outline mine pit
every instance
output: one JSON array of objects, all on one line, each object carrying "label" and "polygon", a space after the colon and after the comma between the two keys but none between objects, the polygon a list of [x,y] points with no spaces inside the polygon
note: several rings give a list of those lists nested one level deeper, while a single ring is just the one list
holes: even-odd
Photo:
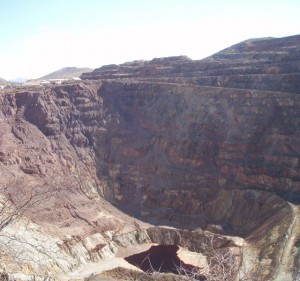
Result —
[{"label": "mine pit", "polygon": [[197,280],[206,280],[204,276],[201,273],[201,268],[190,264],[186,263],[180,259],[177,253],[180,248],[176,245],[155,245],[157,246],[152,246],[146,251],[128,256],[124,259],[131,264],[139,268],[143,271],[149,273],[153,272],[170,273],[177,274],[196,273],[193,277]]}]

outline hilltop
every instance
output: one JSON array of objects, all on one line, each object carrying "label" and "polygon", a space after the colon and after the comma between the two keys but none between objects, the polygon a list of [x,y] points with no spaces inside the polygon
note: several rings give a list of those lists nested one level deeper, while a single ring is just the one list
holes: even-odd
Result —
[{"label": "hilltop", "polygon": [[39,80],[58,79],[62,79],[75,77],[79,77],[85,72],[90,72],[94,70],[90,68],[84,68],[70,67],[66,67],[59,70],[53,72],[37,79],[35,80]]}]

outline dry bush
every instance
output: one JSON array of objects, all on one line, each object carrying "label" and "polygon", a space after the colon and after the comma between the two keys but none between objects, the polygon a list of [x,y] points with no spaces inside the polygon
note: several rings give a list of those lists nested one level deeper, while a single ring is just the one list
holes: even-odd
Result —
[{"label": "dry bush", "polygon": [[207,268],[201,268],[201,263],[199,266],[189,270],[186,269],[181,266],[177,269],[180,275],[187,276],[191,278],[191,280],[200,280],[201,276],[205,276],[204,280],[209,281],[264,281],[263,277],[260,273],[258,261],[253,258],[250,262],[249,266],[246,267],[243,263],[243,253],[242,248],[239,254],[235,254],[230,248],[217,248],[216,245],[217,244],[214,236],[208,236],[201,242],[202,254],[206,255],[207,264]]},{"label": "dry bush", "polygon": [[[256,260],[250,261],[249,267],[243,264],[243,253],[241,248],[238,252],[234,248],[226,247],[218,248],[218,241],[216,237],[212,235],[203,237],[201,244],[201,252],[206,258],[206,264],[201,263],[200,259],[197,266],[187,266],[183,263],[178,266],[174,264],[180,278],[179,280],[188,280],[192,281],[196,280],[207,281],[263,281],[263,278],[260,274],[258,263]],[[148,262],[150,265],[150,270],[143,274],[157,278],[156,280],[162,280],[160,270],[154,269],[148,256]],[[127,280],[147,280],[131,276],[130,277],[126,275]]]},{"label": "dry bush", "polygon": [[[75,183],[72,179],[66,176],[63,180],[52,177],[48,177],[47,179],[39,178],[40,179],[33,178],[30,180],[27,178],[20,178],[17,180],[11,180],[8,184],[0,186],[0,272],[4,270],[6,265],[15,270],[21,270],[24,265],[36,264],[38,266],[48,262],[54,264],[57,257],[57,251],[52,250],[54,245],[42,244],[34,240],[30,242],[27,238],[30,237],[33,225],[26,216],[35,212],[37,208],[54,197],[58,197],[65,189],[72,189]],[[26,237],[21,233],[27,233]]]}]

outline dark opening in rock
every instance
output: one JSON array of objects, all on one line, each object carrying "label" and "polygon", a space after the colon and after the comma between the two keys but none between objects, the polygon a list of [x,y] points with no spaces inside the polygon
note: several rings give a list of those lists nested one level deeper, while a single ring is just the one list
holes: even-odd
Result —
[{"label": "dark opening in rock", "polygon": [[151,272],[172,273],[176,274],[193,275],[196,280],[206,280],[204,276],[200,272],[200,268],[189,264],[187,264],[180,260],[177,254],[179,247],[175,245],[160,245],[156,246],[153,246],[147,251],[132,255],[125,258],[126,261],[135,266],[139,268],[145,272]]}]

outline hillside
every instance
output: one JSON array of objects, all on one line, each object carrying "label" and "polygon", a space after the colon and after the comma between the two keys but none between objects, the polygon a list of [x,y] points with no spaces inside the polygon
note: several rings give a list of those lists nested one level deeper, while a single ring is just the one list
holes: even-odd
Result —
[{"label": "hillside", "polygon": [[[83,280],[91,274],[121,266],[136,270],[134,266],[125,262],[128,257],[147,250],[154,244],[179,246],[185,251],[181,260],[186,264],[190,264],[186,257],[196,255],[204,275],[197,280],[204,280],[209,273],[207,267],[213,268],[215,257],[227,258],[226,271],[232,274],[224,280],[234,280],[238,273],[251,274],[248,280],[275,281],[293,281],[300,278],[300,84],[300,35],[283,38],[269,38],[241,42],[203,60],[194,61],[184,56],[154,59],[150,61],[137,61],[116,65],[103,66],[81,76],[83,81],[63,85],[11,91],[0,96],[0,189],[3,208],[0,213],[17,214],[22,213],[2,228],[0,219],[0,238],[1,262],[11,274],[21,271],[28,277],[33,275],[40,281],[50,276],[59,280]],[[38,203],[23,209],[24,200],[33,197]],[[90,275],[91,280],[103,280],[101,276]],[[110,272],[116,280],[125,280]]]},{"label": "hillside", "polygon": [[59,70],[53,72],[37,79],[38,80],[58,79],[70,78],[75,77],[79,77],[85,72],[90,72],[94,69],[88,68],[84,68],[70,67],[66,67]]}]

